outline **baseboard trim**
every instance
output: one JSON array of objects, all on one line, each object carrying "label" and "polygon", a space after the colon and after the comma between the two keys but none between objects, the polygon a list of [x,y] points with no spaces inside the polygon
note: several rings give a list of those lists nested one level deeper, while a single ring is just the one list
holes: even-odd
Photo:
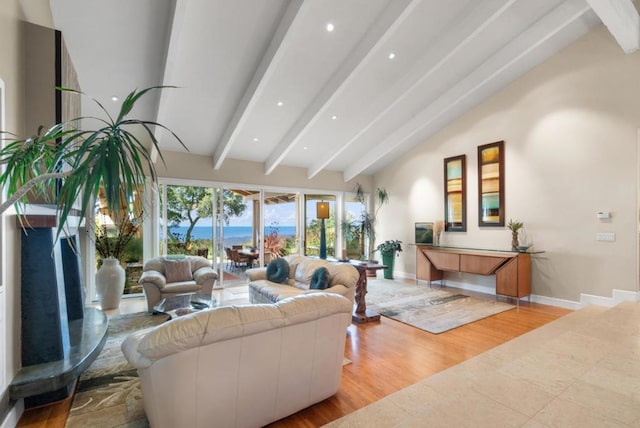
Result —
[{"label": "baseboard trim", "polygon": [[640,302],[640,292],[635,292],[626,290],[612,289],[612,297],[606,297],[582,293],[580,295],[580,302],[582,307],[590,305],[597,305],[607,307],[612,307],[626,301]]},{"label": "baseboard trim", "polygon": [[8,411],[2,421],[0,428],[13,428],[17,426],[20,419],[24,411],[24,400],[20,399],[12,404],[8,409]]},{"label": "baseboard trim", "polygon": [[549,296],[533,295],[531,297],[531,301],[536,303],[543,304],[551,306],[560,307],[566,309],[573,310],[577,310],[583,307],[580,302],[563,299],[548,297]]},{"label": "baseboard trim", "polygon": [[[606,297],[582,293],[581,292],[579,301],[575,301],[532,294],[531,299],[532,302],[573,310],[577,310],[590,305],[596,305],[606,307],[612,307],[627,301],[640,302],[640,292],[634,291],[612,289],[612,297]],[[495,295],[495,288],[459,282],[447,279],[444,285],[449,285],[457,288],[491,295]],[[405,279],[416,280],[415,274],[411,274],[404,272],[394,272],[394,276]],[[428,281],[421,280],[417,280],[417,284],[422,285],[428,285]],[[435,286],[439,284],[439,281],[434,281]],[[528,299],[524,298],[522,300],[526,301]]]}]

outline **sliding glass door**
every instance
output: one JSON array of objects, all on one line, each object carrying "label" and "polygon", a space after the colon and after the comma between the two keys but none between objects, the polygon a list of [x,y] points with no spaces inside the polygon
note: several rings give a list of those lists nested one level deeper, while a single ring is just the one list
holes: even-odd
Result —
[{"label": "sliding glass door", "polygon": [[117,258],[125,271],[125,280],[124,295],[137,294],[142,293],[142,287],[137,283],[142,271],[143,253],[143,230],[141,226],[146,216],[143,209],[142,196],[139,192],[135,192],[130,202],[122,200],[120,212],[111,212],[107,206],[105,190],[101,187],[98,192],[95,204],[92,220],[88,220],[88,225],[93,228],[92,234],[95,251],[95,270],[99,269],[104,258],[111,257]]},{"label": "sliding glass door", "polygon": [[297,232],[298,216],[298,202],[299,198],[297,193],[279,192],[264,192],[264,251],[263,264],[267,264],[272,259],[298,253],[298,236]]},{"label": "sliding glass door", "polygon": [[161,233],[162,238],[160,252],[162,254],[181,254],[198,255],[210,259],[212,254],[213,236],[213,189],[207,187],[166,185],[165,190],[162,194],[165,198],[162,203],[163,220],[160,224],[163,229]]},{"label": "sliding glass door", "polygon": [[159,238],[156,249],[160,255],[182,254],[199,255],[208,258],[219,273],[220,282],[246,281],[246,268],[266,265],[271,259],[292,254],[320,255],[322,221],[318,218],[317,202],[325,202],[328,207],[328,213],[324,221],[327,257],[336,257],[337,235],[336,220],[339,215],[336,194],[307,194],[289,191],[267,190],[237,186],[211,186],[175,184],[168,183],[160,185],[159,198],[159,217],[156,222]]},{"label": "sliding glass door", "polygon": [[255,214],[260,211],[257,206],[259,202],[259,191],[250,189],[236,188],[228,189],[219,187],[216,191],[218,196],[216,213],[218,260],[217,268],[221,275],[223,283],[245,280],[244,270],[253,266],[258,253],[256,251],[258,240]]},{"label": "sliding glass door", "polygon": [[342,232],[344,237],[346,248],[346,258],[358,260],[364,260],[368,259],[367,251],[366,232],[365,228],[366,206],[358,196],[354,195],[350,195],[345,198],[345,215],[342,224]]}]

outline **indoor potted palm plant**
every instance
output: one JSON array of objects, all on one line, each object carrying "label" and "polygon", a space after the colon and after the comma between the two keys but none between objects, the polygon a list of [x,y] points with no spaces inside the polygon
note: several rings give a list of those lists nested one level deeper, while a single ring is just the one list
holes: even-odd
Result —
[{"label": "indoor potted palm plant", "polygon": [[[359,227],[360,229],[361,247],[364,248],[364,237],[366,236],[368,240],[368,250],[367,255],[369,260],[373,261],[373,255],[375,251],[375,241],[376,235],[375,228],[376,218],[381,206],[389,202],[389,195],[385,188],[377,187],[375,195],[378,203],[376,209],[371,213],[365,210],[362,214],[359,224],[356,225],[352,224],[351,227]],[[366,208],[366,198],[363,187],[360,183],[356,183],[356,200],[362,203]]]},{"label": "indoor potted palm plant", "polygon": [[518,234],[521,228],[524,226],[522,222],[515,220],[510,219],[506,227],[512,232],[512,240],[511,245],[513,251],[518,251],[520,247]]},{"label": "indoor potted palm plant", "polygon": [[[55,204],[57,223],[57,238],[66,233],[65,228],[71,217],[84,218],[91,205],[90,201],[101,192],[101,199],[115,224],[124,224],[124,220],[142,216],[142,206],[130,203],[144,187],[147,180],[157,181],[156,169],[152,157],[152,150],[157,151],[159,158],[164,162],[154,132],[156,127],[166,130],[186,148],[178,136],[163,125],[153,121],[128,118],[137,101],[149,92],[164,87],[153,87],[131,92],[123,101],[117,115],[113,118],[100,103],[96,102],[105,114],[105,118],[89,117],[75,118],[45,130],[41,128],[35,136],[11,141],[0,150],[0,164],[5,167],[0,177],[0,187],[5,188],[8,198],[0,207],[0,214],[14,205],[20,219],[25,212],[25,206],[35,196]],[[87,121],[97,124],[96,129],[87,130],[79,128],[80,122]],[[77,91],[61,88],[57,90],[81,94]],[[148,144],[139,135],[149,138]]]},{"label": "indoor potted palm plant", "polygon": [[[62,233],[71,213],[85,217],[91,198],[97,195],[100,188],[104,189],[107,207],[111,213],[121,213],[122,201],[128,201],[147,181],[147,176],[155,184],[157,176],[151,153],[153,148],[164,163],[153,128],[158,127],[166,130],[186,149],[180,138],[165,126],[153,121],[127,118],[138,100],[150,91],[165,88],[157,86],[131,92],[122,103],[117,116],[113,118],[100,103],[94,100],[105,113],[106,118],[90,117],[75,118],[45,130],[41,128],[35,136],[12,141],[0,150],[0,163],[6,169],[0,176],[0,187],[6,188],[8,198],[0,207],[0,215],[14,204],[19,215],[28,201],[28,192],[35,192],[56,205],[58,217],[58,233]],[[84,130],[79,128],[80,121],[92,121],[99,124],[96,130]],[[132,129],[136,126],[151,141],[148,147]],[[58,90],[81,94],[74,90],[58,88]]]},{"label": "indoor potted palm plant", "polygon": [[382,254],[383,263],[386,267],[384,270],[384,279],[393,279],[393,275],[394,261],[395,257],[398,253],[402,251],[402,241],[396,240],[387,240],[380,244],[376,247],[376,251],[378,251]]}]

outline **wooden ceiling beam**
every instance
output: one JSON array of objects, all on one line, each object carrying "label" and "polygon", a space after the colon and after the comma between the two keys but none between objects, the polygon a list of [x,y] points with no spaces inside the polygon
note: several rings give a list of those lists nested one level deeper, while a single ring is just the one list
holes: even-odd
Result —
[{"label": "wooden ceiling beam", "polygon": [[631,0],[587,0],[587,2],[612,34],[625,53],[629,54],[637,51],[640,47],[640,16]]}]

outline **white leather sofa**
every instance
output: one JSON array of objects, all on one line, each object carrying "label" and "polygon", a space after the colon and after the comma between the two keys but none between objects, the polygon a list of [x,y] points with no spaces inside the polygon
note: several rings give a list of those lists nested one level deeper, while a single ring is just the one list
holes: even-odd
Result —
[{"label": "white leather sofa", "polygon": [[[139,280],[139,284],[143,286],[144,293],[147,301],[148,312],[153,312],[155,306],[164,298],[179,294],[196,292],[198,293],[211,295],[218,276],[217,272],[211,267],[211,262],[203,257],[197,256],[185,256],[181,258],[171,259],[160,257],[155,257],[150,259],[144,264],[142,274]],[[171,279],[168,272],[167,263],[188,263],[187,269],[182,278]]]},{"label": "white leather sofa", "polygon": [[289,415],[335,394],[340,386],[344,353],[346,330],[351,321],[352,303],[344,297],[334,294],[320,293],[295,297],[273,304],[221,307],[190,314],[149,329],[136,332],[126,338],[122,345],[122,350],[129,363],[137,369],[141,380],[144,406],[150,425],[155,428],[170,427],[260,427]]},{"label": "white leather sofa", "polygon": [[[359,277],[358,269],[347,263],[335,263],[320,259],[296,255],[283,257],[289,264],[289,281],[282,284],[267,280],[266,268],[254,268],[246,271],[249,283],[249,295],[251,303],[274,303],[283,299],[299,295],[319,292],[325,292],[343,295],[353,304],[355,296],[355,290]],[[312,275],[320,267],[325,267],[329,270],[330,279],[329,288],[322,290],[309,289]]]}]

